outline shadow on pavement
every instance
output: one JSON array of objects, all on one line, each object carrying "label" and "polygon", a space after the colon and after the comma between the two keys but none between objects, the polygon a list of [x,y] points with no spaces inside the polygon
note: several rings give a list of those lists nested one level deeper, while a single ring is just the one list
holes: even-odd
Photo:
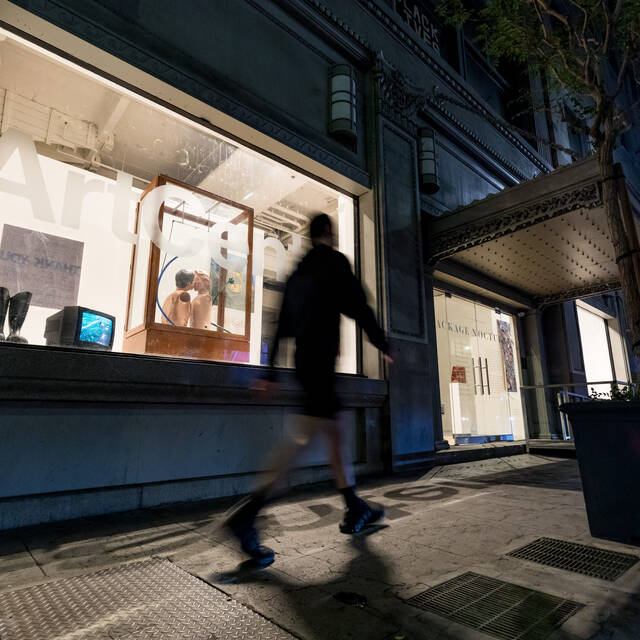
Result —
[{"label": "shadow on pavement", "polygon": [[[379,525],[351,538],[350,545],[357,552],[341,572],[332,575],[331,579],[302,584],[293,576],[279,570],[277,561],[272,567],[260,569],[250,562],[243,562],[233,571],[211,575],[207,581],[225,591],[225,584],[269,584],[277,586],[279,593],[257,607],[259,612],[269,618],[274,619],[288,631],[305,640],[343,640],[352,639],[383,640],[395,638],[419,640],[437,637],[444,639],[448,637],[441,628],[433,629],[428,621],[416,619],[422,612],[406,604],[396,595],[389,563],[369,544],[369,537],[389,525]],[[446,627],[448,623],[444,618],[441,627]]]},{"label": "shadow on pavement", "polygon": [[[478,475],[465,476],[464,480],[495,486],[500,484],[530,486],[559,490],[582,491],[582,486],[576,460],[551,461],[547,464],[523,468],[515,467],[509,470]],[[435,480],[454,480],[454,478],[442,477],[437,476]]]}]

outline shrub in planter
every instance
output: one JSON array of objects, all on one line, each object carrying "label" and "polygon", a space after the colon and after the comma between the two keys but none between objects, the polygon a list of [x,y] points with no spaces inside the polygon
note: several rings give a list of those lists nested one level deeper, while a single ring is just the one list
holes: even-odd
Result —
[{"label": "shrub in planter", "polygon": [[568,416],[571,421],[591,534],[596,537],[611,539],[640,546],[640,390],[632,386],[622,388],[612,387],[610,399],[606,398],[607,394],[598,394],[592,391],[592,401],[564,404],[561,408]]}]

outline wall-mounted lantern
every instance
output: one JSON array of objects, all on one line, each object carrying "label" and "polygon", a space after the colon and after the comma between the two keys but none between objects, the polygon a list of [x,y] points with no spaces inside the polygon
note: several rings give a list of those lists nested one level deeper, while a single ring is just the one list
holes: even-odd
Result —
[{"label": "wall-mounted lantern", "polygon": [[345,137],[354,142],[357,136],[356,95],[356,78],[355,71],[351,66],[344,64],[332,65],[330,79],[330,109],[329,132],[335,135]]},{"label": "wall-mounted lantern", "polygon": [[420,190],[426,194],[431,195],[437,192],[440,187],[438,180],[435,141],[435,131],[429,127],[424,127],[419,130],[419,164]]}]

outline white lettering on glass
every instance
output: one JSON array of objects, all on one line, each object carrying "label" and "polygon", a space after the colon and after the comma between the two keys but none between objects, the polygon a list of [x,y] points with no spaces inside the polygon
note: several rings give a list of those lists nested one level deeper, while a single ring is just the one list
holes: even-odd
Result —
[{"label": "white lettering on glass", "polygon": [[249,252],[248,242],[241,230],[238,227],[227,222],[217,222],[213,228],[213,233],[210,234],[209,247],[212,258],[222,269],[233,270],[233,262],[228,258],[229,252],[236,255],[248,256]]},{"label": "white lettering on glass", "polygon": [[132,188],[133,184],[133,179],[131,175],[118,171],[115,185],[109,186],[107,191],[113,194],[114,198],[114,203],[112,225],[112,231],[117,238],[125,242],[133,244],[137,243],[137,236],[128,228],[129,214],[129,205],[131,201],[137,202],[138,196]]},{"label": "white lettering on glass", "polygon": [[280,241],[273,237],[268,237],[264,239],[263,244],[266,250],[268,248],[275,252],[276,260],[276,280],[284,281],[286,278],[286,251],[284,246]]},{"label": "white lettering on glass", "polygon": [[82,210],[85,196],[91,193],[104,193],[104,182],[100,180],[94,179],[85,180],[85,175],[73,172],[69,172],[67,177],[66,188],[64,199],[62,219],[62,225],[72,228],[79,229],[81,220]]},{"label": "white lettering on glass", "polygon": [[0,190],[13,195],[25,198],[30,201],[34,217],[45,222],[56,223],[49,198],[46,190],[39,160],[33,140],[26,134],[10,128],[0,138],[0,171],[4,168],[8,160],[17,152],[20,158],[25,181],[22,183],[0,178]]},{"label": "white lettering on glass", "polygon": [[[112,231],[116,238],[129,244],[137,244],[138,236],[129,229],[129,203],[138,201],[139,196],[133,188],[133,177],[129,174],[117,170],[115,184],[107,185],[105,194],[104,183],[97,179],[92,179],[70,168],[66,180],[61,219],[59,224],[55,218],[35,145],[30,135],[10,128],[0,138],[0,173],[11,158],[17,153],[24,178],[22,182],[0,176],[0,192],[27,199],[31,205],[34,219],[75,229],[80,229],[85,198],[89,193],[102,194],[113,198]],[[155,245],[172,256],[191,257],[197,254],[204,246],[203,240],[194,236],[182,244],[173,243],[163,233],[158,221],[158,214],[161,204],[168,199],[177,198],[185,202],[196,216],[206,217],[201,202],[189,191],[177,185],[168,184],[159,186],[147,193],[141,203],[140,210],[142,225]],[[249,254],[248,240],[240,227],[220,221],[212,227],[212,233],[208,234],[208,247],[213,258],[222,268],[229,268],[228,253],[245,256]],[[285,280],[287,275],[287,257],[290,253],[296,260],[304,253],[303,238],[297,234],[291,234],[292,240],[288,250],[277,238],[269,237],[254,243],[254,253],[259,252],[254,261],[254,274],[261,278],[264,268],[264,251],[268,248],[275,252],[276,262],[276,280]],[[12,254],[8,259],[17,260],[16,254]]]},{"label": "white lettering on glass", "polygon": [[176,244],[164,235],[159,224],[158,213],[164,201],[171,199],[178,199],[188,205],[194,215],[201,218],[206,218],[206,213],[200,201],[188,190],[177,185],[165,184],[152,189],[143,199],[140,208],[140,214],[143,224],[153,243],[168,254],[181,257],[192,257],[198,254],[203,246],[202,239],[193,236],[183,244]]}]

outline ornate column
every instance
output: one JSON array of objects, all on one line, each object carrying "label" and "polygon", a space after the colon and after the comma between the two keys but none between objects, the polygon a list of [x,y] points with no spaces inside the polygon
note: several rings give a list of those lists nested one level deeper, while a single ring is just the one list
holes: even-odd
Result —
[{"label": "ornate column", "polygon": [[[548,385],[548,370],[540,309],[527,312],[521,323],[523,330],[524,353],[526,361],[526,370],[522,372],[526,375],[525,385]],[[550,407],[548,406],[549,398],[548,389],[540,388],[526,391],[525,397],[527,438],[538,438],[547,439],[551,438]]]}]

